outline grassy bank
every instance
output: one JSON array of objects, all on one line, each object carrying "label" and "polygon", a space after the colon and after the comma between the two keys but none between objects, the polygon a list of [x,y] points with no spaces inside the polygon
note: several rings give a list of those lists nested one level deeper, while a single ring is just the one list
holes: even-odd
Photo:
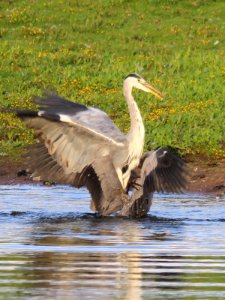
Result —
[{"label": "grassy bank", "polygon": [[[224,40],[225,26],[224,17],[225,1],[199,0],[180,1],[172,0],[128,1],[124,0],[68,1],[63,0],[45,1],[32,1],[24,0],[10,1],[2,0],[0,4],[0,66],[1,70],[0,93],[0,105],[6,107],[31,107],[31,95],[40,95],[42,89],[54,88],[63,96],[88,105],[97,105],[108,113],[122,130],[127,131],[129,127],[129,117],[122,93],[122,82],[125,76],[134,71],[140,74],[166,95],[165,100],[159,100],[136,90],[135,95],[146,125],[146,149],[163,145],[175,147],[183,154],[192,153],[201,153],[225,157],[224,92],[224,78],[225,74],[224,57]],[[25,129],[22,123],[12,115],[0,113],[0,155],[19,153],[24,145],[32,142],[32,133]]]}]

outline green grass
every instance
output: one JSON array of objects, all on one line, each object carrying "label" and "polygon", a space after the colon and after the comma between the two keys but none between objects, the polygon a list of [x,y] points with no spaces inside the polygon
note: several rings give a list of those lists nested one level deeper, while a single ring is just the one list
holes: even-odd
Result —
[{"label": "green grass", "polygon": [[[163,100],[158,100],[151,96],[139,91],[134,92],[146,125],[146,150],[161,145],[177,148],[181,154],[196,153],[221,156],[225,156],[224,87],[225,68],[224,63],[224,50],[225,23],[224,18],[225,4],[224,0],[186,0],[182,1],[170,0],[142,0],[103,0],[66,1],[61,0],[43,1],[32,1],[24,0],[10,1],[2,0],[0,4],[0,68],[1,72],[0,91],[0,105],[6,107],[32,107],[30,100],[32,95],[36,94],[40,95],[43,89],[54,88],[59,94],[75,101],[89,105],[97,105],[108,113],[122,130],[127,131],[129,127],[129,118],[126,105],[122,93],[122,83],[125,76],[132,72],[137,72],[168,96]],[[21,122],[12,115],[0,113],[0,154],[19,153],[24,145],[32,142],[32,133],[26,129]]]}]

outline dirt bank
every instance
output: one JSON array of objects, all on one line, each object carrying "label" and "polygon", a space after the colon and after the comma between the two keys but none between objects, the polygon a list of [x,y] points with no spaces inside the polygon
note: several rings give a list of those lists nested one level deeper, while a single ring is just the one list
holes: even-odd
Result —
[{"label": "dirt bank", "polygon": [[219,196],[223,196],[225,193],[225,159],[214,159],[212,158],[191,156],[185,158],[190,174],[189,182],[188,187],[188,191],[192,192],[209,193],[215,193]]},{"label": "dirt bank", "polygon": [[[223,196],[225,193],[225,159],[218,159],[220,160],[213,159],[209,159],[201,157],[186,157],[185,160],[188,166],[190,173],[189,183],[187,188],[187,192],[210,193],[214,193],[219,196]],[[30,183],[34,183],[28,176],[24,176],[23,172],[21,172],[23,169],[23,162],[21,161],[14,162],[10,161],[6,158],[5,159],[1,158],[0,161],[0,184],[15,184]]]}]

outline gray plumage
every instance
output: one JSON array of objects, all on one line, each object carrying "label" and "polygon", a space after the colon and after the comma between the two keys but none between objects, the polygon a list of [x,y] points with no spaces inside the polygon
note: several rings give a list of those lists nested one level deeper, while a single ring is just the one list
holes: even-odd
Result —
[{"label": "gray plumage", "polygon": [[[130,74],[125,78],[123,87],[124,95],[126,99],[131,119],[131,128],[127,135],[121,132],[105,112],[95,107],[88,107],[79,103],[75,103],[54,94],[47,94],[43,97],[36,97],[34,101],[40,108],[36,111],[23,110],[17,111],[17,115],[25,122],[27,126],[34,129],[41,146],[32,150],[35,155],[31,154],[30,164],[32,167],[32,176],[44,180],[52,178],[52,181],[70,183],[79,187],[87,170],[94,169],[96,174],[97,167],[99,169],[97,176],[101,178],[101,187],[107,180],[101,174],[100,170],[104,170],[104,162],[109,161],[111,172],[117,175],[113,177],[114,181],[114,187],[125,194],[131,172],[139,163],[140,158],[142,154],[144,142],[144,127],[140,112],[136,103],[132,95],[132,88],[135,87],[149,93],[153,93],[157,97],[162,98],[160,92],[155,89],[140,76],[136,74]],[[126,196],[121,196],[118,204],[116,207],[123,205],[126,200]],[[107,209],[103,208],[100,212],[108,215]],[[102,162],[101,168],[97,165]]]},{"label": "gray plumage", "polygon": [[120,213],[121,215],[135,217],[141,217],[146,216],[151,207],[153,194],[154,192],[181,193],[185,190],[187,182],[187,177],[188,173],[186,165],[183,160],[176,155],[172,152],[165,148],[160,147],[158,149],[144,153],[137,168],[133,170],[132,175],[130,179],[130,186],[134,185],[133,191],[131,195],[130,200],[128,205],[124,205]]},{"label": "gray plumage", "polygon": [[[137,74],[130,74],[125,79],[123,89],[131,119],[131,128],[127,135],[122,133],[105,112],[95,107],[88,107],[79,103],[75,103],[54,94],[47,94],[43,97],[36,97],[34,101],[39,107],[38,111],[18,110],[17,115],[25,122],[28,127],[33,128],[39,143],[31,147],[26,157],[28,168],[35,179],[72,185],[76,187],[87,186],[92,198],[92,208],[104,216],[120,210],[122,215],[135,215],[132,211],[133,206],[141,203],[150,194],[155,191],[162,191],[172,189],[177,192],[182,188],[184,183],[183,179],[179,179],[179,174],[183,172],[182,163],[175,158],[171,165],[166,165],[165,156],[160,149],[156,151],[147,153],[142,156],[144,141],[144,127],[140,112],[137,105],[132,96],[132,88],[135,87],[144,91],[152,93],[157,97],[162,98],[161,94]],[[141,172],[134,181],[142,188],[134,190],[130,199],[128,196],[129,182],[132,171],[136,168],[136,173]]]}]

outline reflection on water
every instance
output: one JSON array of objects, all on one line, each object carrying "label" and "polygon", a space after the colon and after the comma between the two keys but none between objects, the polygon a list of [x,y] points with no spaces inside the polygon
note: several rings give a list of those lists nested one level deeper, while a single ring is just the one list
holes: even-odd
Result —
[{"label": "reflection on water", "polygon": [[101,218],[91,213],[89,209],[89,197],[85,190],[81,190],[60,186],[46,187],[22,185],[23,186],[0,186],[0,298],[5,299],[44,299],[98,299],[100,296],[105,299],[225,299],[225,199],[205,198],[197,195],[175,196],[168,196],[156,195],[150,216],[140,220],[134,220],[123,218],[107,217]]}]

